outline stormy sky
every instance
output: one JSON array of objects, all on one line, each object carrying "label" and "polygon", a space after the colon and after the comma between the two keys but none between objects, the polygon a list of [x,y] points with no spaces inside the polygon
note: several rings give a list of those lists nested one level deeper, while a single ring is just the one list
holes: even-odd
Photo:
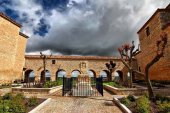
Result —
[{"label": "stormy sky", "polygon": [[137,32],[142,26],[150,17],[154,13],[157,8],[164,8],[170,3],[169,0],[0,0],[0,11],[3,12],[15,20],[23,25],[21,31],[30,37],[27,43],[26,54],[39,54],[40,50],[47,54],[51,52],[54,54],[69,55],[84,55],[107,56],[117,56],[117,48],[121,46],[123,43],[130,42],[133,40],[138,44],[138,39]]}]

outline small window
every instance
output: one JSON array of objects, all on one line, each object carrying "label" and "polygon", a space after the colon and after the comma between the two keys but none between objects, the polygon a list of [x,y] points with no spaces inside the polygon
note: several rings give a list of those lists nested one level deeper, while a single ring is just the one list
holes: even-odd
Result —
[{"label": "small window", "polygon": [[141,67],[139,67],[139,71],[141,72]]},{"label": "small window", "polygon": [[146,29],[146,35],[149,36],[150,34],[150,28],[148,26]]},{"label": "small window", "polygon": [[55,64],[57,62],[54,60],[52,60],[52,64]]}]

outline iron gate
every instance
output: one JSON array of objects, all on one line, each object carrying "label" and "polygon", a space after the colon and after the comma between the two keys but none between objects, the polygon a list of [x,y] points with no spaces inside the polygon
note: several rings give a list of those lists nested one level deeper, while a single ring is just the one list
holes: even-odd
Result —
[{"label": "iron gate", "polygon": [[70,78],[63,77],[63,81],[62,96],[87,96],[85,97],[90,96],[103,96],[103,79],[102,77],[96,78],[90,78],[90,79],[89,81],[86,77],[84,78],[79,78],[78,80],[77,76],[75,79],[74,77]]}]

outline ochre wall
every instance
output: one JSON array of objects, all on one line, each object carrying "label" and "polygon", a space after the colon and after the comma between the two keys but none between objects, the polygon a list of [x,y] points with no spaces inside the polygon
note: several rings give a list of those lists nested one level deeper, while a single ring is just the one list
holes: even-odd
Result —
[{"label": "ochre wall", "polygon": [[14,81],[14,80],[20,76],[21,79],[21,75],[24,64],[25,55],[26,40],[28,40],[24,37],[19,35],[20,27],[11,22],[11,21],[7,19],[5,19],[9,17],[7,17],[1,14],[0,19],[0,84],[6,83],[10,83]]},{"label": "ochre wall", "polygon": [[[141,69],[142,72],[144,72],[145,68],[146,65],[153,59],[156,54],[156,49],[157,49],[156,45],[156,41],[160,38],[160,34],[163,32],[166,32],[168,35],[168,44],[165,49],[165,52],[164,57],[163,57],[156,63],[151,67],[149,72],[151,81],[152,80],[170,80],[170,28],[168,27],[167,27],[164,29],[162,29],[163,22],[162,19],[162,15],[160,18],[160,14],[162,13],[157,13],[148,23],[139,33],[139,37],[141,50],[141,54],[140,52],[136,57],[137,57],[138,65]],[[148,36],[146,35],[145,30],[149,25],[151,35]]]},{"label": "ochre wall", "polygon": [[[67,77],[70,77],[73,70],[79,70],[80,72],[80,63],[85,61],[88,62],[88,68],[89,70],[93,70],[96,74],[96,78],[97,77],[99,76],[101,71],[103,70],[107,70],[105,64],[105,63],[109,63],[110,60],[114,61],[117,65],[116,64],[115,72],[119,70],[121,71],[122,70],[124,66],[122,62],[118,59],[104,59],[106,60],[100,59],[88,59],[66,58],[68,59],[62,58],[64,59],[55,57],[54,58],[50,58],[46,60],[46,70],[49,70],[51,75],[52,80],[55,80],[56,78],[56,73],[58,69],[62,69],[66,71],[67,75]],[[33,70],[36,78],[38,80],[40,80],[41,73],[43,70],[43,61],[40,57],[38,58],[34,58],[34,56],[32,57],[26,56],[25,61],[25,68],[27,68],[27,70]],[[52,64],[52,60],[56,59],[56,64]],[[112,78],[114,78],[114,75],[112,75]]]},{"label": "ochre wall", "polygon": [[27,40],[28,39],[20,35],[19,38],[17,45],[17,49],[16,56],[15,60],[14,73],[13,72],[14,78],[13,77],[14,81],[16,79],[21,79],[23,75],[23,68],[25,64],[25,52]]}]

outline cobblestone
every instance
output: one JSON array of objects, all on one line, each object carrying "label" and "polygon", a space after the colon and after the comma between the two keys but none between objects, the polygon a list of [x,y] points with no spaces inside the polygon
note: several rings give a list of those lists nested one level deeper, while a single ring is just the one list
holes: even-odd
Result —
[{"label": "cobblestone", "polygon": [[37,113],[122,113],[122,112],[115,104],[112,100],[113,96],[107,92],[105,90],[104,92],[104,96],[102,97],[89,97],[85,98],[81,97],[66,97],[58,96],[59,94],[57,93],[55,97],[54,94],[51,98],[53,99],[44,107],[36,112]]}]

